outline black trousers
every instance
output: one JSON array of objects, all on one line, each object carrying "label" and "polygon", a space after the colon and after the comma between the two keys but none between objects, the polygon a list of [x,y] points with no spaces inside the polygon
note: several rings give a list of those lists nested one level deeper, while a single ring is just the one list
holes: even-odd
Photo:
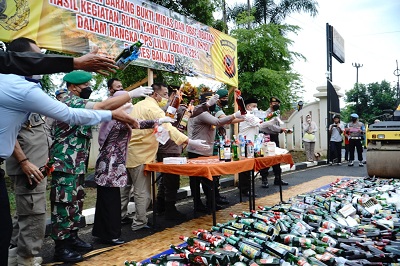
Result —
[{"label": "black trousers", "polygon": [[336,163],[341,163],[341,158],[342,142],[340,142],[330,141],[331,155],[331,162]]},{"label": "black trousers", "polygon": [[[209,196],[211,196],[210,193],[210,188],[213,184],[213,182],[207,178],[194,176],[189,176],[190,182],[190,187],[194,202],[194,205],[197,206],[201,205],[200,192],[200,183],[202,186],[202,188],[205,195],[206,195],[207,203],[210,203]],[[189,159],[193,158],[197,158],[203,155],[201,155],[194,153],[190,152],[189,151],[188,156]]]},{"label": "black trousers", "polygon": [[[275,177],[281,176],[282,171],[280,165],[281,164],[277,164],[272,166],[273,172]],[[280,147],[279,142],[279,134],[270,134],[270,141],[272,141],[276,143],[276,147]],[[267,168],[262,169],[259,171],[263,181],[265,179],[268,177],[269,172],[269,167]]]},{"label": "black trousers", "polygon": [[350,161],[354,161],[355,157],[355,148],[357,151],[358,161],[363,163],[363,159],[362,155],[363,151],[362,140],[360,139],[350,139],[349,142],[349,159]]},{"label": "black trousers", "polygon": [[[164,173],[161,173],[162,176],[159,181],[158,186],[157,198],[162,200],[163,199],[167,202],[176,202],[177,200],[177,193],[179,189],[180,183],[180,175]],[[163,158],[170,157],[179,157],[180,155],[181,154],[169,153],[157,153],[157,161],[162,163],[163,159]]]},{"label": "black trousers", "polygon": [[0,234],[0,265],[8,265],[8,251],[10,243],[12,232],[12,221],[10,211],[10,207],[8,195],[4,176],[5,176],[4,170],[0,169],[0,229],[1,227]]},{"label": "black trousers", "polygon": [[97,192],[96,207],[94,223],[92,231],[92,236],[98,237],[105,240],[110,240],[118,238],[121,236],[121,208],[120,187],[109,187],[97,186]]}]

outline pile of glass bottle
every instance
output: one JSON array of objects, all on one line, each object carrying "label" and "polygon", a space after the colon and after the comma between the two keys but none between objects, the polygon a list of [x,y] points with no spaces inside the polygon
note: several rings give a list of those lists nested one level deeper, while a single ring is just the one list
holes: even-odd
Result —
[{"label": "pile of glass bottle", "polygon": [[233,220],[223,224],[218,224],[209,230],[196,230],[193,237],[179,237],[186,242],[181,247],[171,246],[173,254],[152,258],[150,262],[144,264],[126,261],[125,265],[281,265],[400,265],[400,222],[399,218],[400,208],[400,181],[392,179],[361,178],[363,179],[338,179],[325,189],[319,189],[307,194],[298,195],[287,202],[281,203],[271,207],[259,207],[259,211],[243,212],[239,215],[232,214]]}]

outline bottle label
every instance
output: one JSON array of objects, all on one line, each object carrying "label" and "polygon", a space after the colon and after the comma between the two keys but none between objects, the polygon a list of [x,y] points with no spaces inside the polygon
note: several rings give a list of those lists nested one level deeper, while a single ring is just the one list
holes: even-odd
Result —
[{"label": "bottle label", "polygon": [[169,105],[166,111],[166,113],[168,113],[174,115],[176,114],[177,109],[174,107],[170,105],[170,107]]},{"label": "bottle label", "polygon": [[227,160],[231,159],[231,151],[230,147],[224,147],[224,156],[225,160]]},{"label": "bottle label", "polygon": [[253,248],[249,245],[242,243],[239,244],[239,249],[242,253],[246,255],[250,258],[254,258],[258,252],[258,250],[254,248]]}]

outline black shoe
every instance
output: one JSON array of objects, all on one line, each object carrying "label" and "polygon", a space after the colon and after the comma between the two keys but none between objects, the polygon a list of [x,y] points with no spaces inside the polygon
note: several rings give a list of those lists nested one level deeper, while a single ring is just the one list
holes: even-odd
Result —
[{"label": "black shoe", "polygon": [[[248,191],[244,191],[243,190],[242,195],[248,197],[250,196],[250,192]],[[254,197],[257,197],[259,195],[255,194]]]},{"label": "black shoe", "polygon": [[[285,185],[283,186],[289,185],[289,183],[283,180],[281,180],[281,185]],[[274,185],[279,185],[279,180],[277,179],[274,180]]]},{"label": "black shoe", "polygon": [[264,188],[269,188],[269,186],[268,181],[262,181],[262,183],[261,187]]},{"label": "black shoe", "polygon": [[93,246],[89,243],[86,242],[81,239],[76,235],[72,235],[71,233],[71,237],[68,240],[69,243],[71,248],[76,251],[81,251],[86,252],[84,251],[89,251],[93,250]]},{"label": "black shoe", "polygon": [[132,224],[133,222],[133,218],[127,217],[123,217],[125,218],[121,219],[121,224]]},{"label": "black shoe", "polygon": [[166,212],[165,215],[165,219],[168,220],[185,220],[187,218],[185,214],[180,212],[177,210],[173,212]]},{"label": "black shoe", "polygon": [[121,245],[125,243],[125,241],[121,239],[117,238],[115,239],[110,240],[102,239],[101,238],[101,242],[104,244],[113,245]]},{"label": "black shoe", "polygon": [[200,205],[194,206],[195,211],[198,212],[205,213],[209,213],[209,212],[208,208],[204,205],[202,204],[198,204]]},{"label": "black shoe", "polygon": [[226,205],[230,203],[226,198],[227,197],[221,197],[223,196],[216,198],[216,203],[222,205]]},{"label": "black shoe", "polygon": [[83,259],[82,255],[75,251],[70,248],[68,240],[55,240],[55,251],[53,260],[57,262],[58,261],[65,262],[69,262],[73,263],[83,261]]}]

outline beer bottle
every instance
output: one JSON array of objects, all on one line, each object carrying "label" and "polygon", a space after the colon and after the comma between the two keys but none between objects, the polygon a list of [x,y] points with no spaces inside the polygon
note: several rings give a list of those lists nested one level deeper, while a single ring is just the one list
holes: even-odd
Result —
[{"label": "beer bottle", "polygon": [[191,100],[181,119],[177,127],[181,132],[183,132],[187,130],[188,121],[189,119],[192,115],[194,106],[193,105],[194,100]]},{"label": "beer bottle", "polygon": [[138,40],[138,41],[134,43],[130,46],[123,49],[123,51],[115,58],[116,64],[119,68],[124,68],[130,62],[129,58],[133,53],[137,53],[142,45],[144,44],[144,41],[142,40]]},{"label": "beer bottle", "polygon": [[241,91],[237,89],[235,90],[236,98],[236,102],[238,106],[238,108],[241,113],[241,115],[243,115],[247,114],[247,112],[245,106],[244,101],[241,95]]},{"label": "beer bottle", "polygon": [[165,111],[166,116],[173,118],[175,118],[177,111],[178,107],[179,108],[181,100],[181,90],[183,86],[183,84],[182,84],[180,89],[179,90],[175,92],[174,96],[169,105],[167,108],[166,113]]},{"label": "beer bottle", "polygon": [[239,159],[238,142],[235,135],[233,135],[232,144],[232,158],[234,161],[238,161]]},{"label": "beer bottle", "polygon": [[273,112],[272,112],[267,115],[265,119],[265,121],[268,121],[275,117],[279,116],[280,115],[280,111],[278,110]]}]

